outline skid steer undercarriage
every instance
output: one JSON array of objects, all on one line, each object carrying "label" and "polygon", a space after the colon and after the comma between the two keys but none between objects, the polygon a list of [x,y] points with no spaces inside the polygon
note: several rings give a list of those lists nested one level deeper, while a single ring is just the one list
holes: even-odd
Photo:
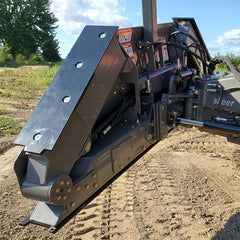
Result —
[{"label": "skid steer undercarriage", "polygon": [[[197,126],[202,130],[228,137],[229,141],[240,144],[240,104],[240,74],[229,60],[221,58],[211,60],[207,49],[194,19],[190,18],[174,18],[172,23],[162,24],[156,24],[156,0],[143,0],[143,13],[144,27],[139,27],[124,29],[112,26],[86,26],[67,57],[62,66],[19,135],[15,143],[24,146],[14,165],[22,193],[25,197],[40,200],[31,216],[25,219],[21,224],[25,225],[30,222],[50,227],[50,232],[55,232],[70,219],[117,177],[157,143],[166,137],[169,132],[179,124],[187,126]],[[216,63],[225,62],[231,69],[233,74],[219,74],[213,73]]]}]

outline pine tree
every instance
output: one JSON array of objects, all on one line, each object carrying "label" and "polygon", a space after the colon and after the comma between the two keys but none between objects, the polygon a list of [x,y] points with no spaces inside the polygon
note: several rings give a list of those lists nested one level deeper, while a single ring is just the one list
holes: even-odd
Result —
[{"label": "pine tree", "polygon": [[42,54],[46,61],[58,61],[62,59],[59,56],[58,50],[59,50],[58,42],[55,38],[57,25],[56,24],[57,20],[54,15],[50,10],[50,0],[0,0],[0,43],[5,46],[7,44],[13,56],[15,56],[18,54],[22,54],[28,58],[31,54]]}]

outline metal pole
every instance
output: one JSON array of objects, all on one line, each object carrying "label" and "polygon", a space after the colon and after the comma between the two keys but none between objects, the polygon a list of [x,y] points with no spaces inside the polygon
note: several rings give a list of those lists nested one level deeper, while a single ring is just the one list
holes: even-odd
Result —
[{"label": "metal pole", "polygon": [[143,18],[144,36],[144,41],[155,41],[158,39],[157,26],[157,15],[156,4],[156,0],[142,0],[142,6]]}]

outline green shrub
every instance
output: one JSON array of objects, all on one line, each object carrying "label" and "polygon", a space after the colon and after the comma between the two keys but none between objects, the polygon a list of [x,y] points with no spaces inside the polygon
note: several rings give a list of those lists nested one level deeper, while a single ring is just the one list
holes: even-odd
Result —
[{"label": "green shrub", "polygon": [[12,61],[13,59],[13,57],[11,53],[10,52],[10,48],[7,46],[3,46],[5,47],[1,47],[0,50],[0,63],[6,64]]},{"label": "green shrub", "polygon": [[[229,59],[230,59],[231,63],[232,62],[237,68],[240,63],[240,56],[237,56],[231,53],[228,53],[224,56]],[[223,63],[219,63],[221,64],[217,64],[214,72],[226,72],[231,73],[231,71],[229,67]],[[214,57],[221,57],[220,53],[219,53]]]},{"label": "green shrub", "polygon": [[32,54],[29,59],[28,63],[31,64],[36,64],[44,62],[44,59],[42,55]]},{"label": "green shrub", "polygon": [[25,56],[21,54],[18,54],[16,57],[16,63],[19,64],[23,64],[27,63],[27,60]]}]

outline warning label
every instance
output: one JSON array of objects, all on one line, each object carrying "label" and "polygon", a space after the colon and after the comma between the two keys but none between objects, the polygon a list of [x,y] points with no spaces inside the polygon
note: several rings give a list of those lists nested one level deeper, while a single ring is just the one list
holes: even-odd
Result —
[{"label": "warning label", "polygon": [[134,54],[131,43],[123,43],[122,46],[133,61],[135,64]]},{"label": "warning label", "polygon": [[124,30],[119,30],[119,41],[120,43],[131,42],[132,34],[132,29],[126,29]]},{"label": "warning label", "polygon": [[[162,46],[162,54],[163,60],[164,62],[169,60],[168,51],[167,46]],[[158,40],[165,43],[166,42],[166,38],[164,37],[163,37]]]}]

